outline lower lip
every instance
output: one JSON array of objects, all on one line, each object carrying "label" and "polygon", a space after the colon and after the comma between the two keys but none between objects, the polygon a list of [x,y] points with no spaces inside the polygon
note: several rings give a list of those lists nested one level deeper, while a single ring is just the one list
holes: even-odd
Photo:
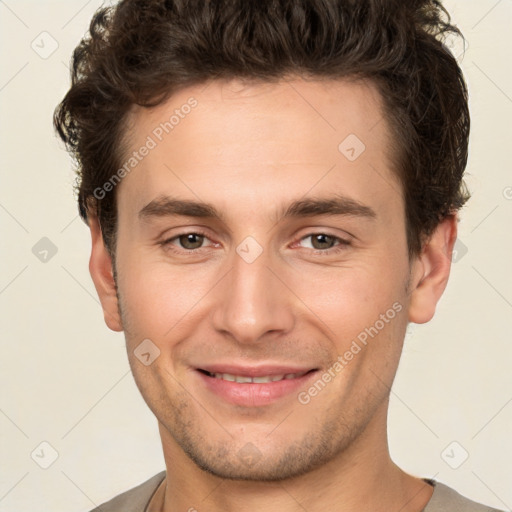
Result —
[{"label": "lower lip", "polygon": [[300,377],[265,383],[239,383],[209,376],[198,370],[196,372],[202,380],[208,389],[228,402],[237,405],[249,407],[255,407],[267,405],[298,390],[306,385],[308,381],[315,377],[318,371],[312,371]]}]

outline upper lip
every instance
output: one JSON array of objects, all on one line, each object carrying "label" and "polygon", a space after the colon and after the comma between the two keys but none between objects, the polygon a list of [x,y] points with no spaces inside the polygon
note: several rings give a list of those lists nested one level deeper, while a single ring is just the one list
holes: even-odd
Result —
[{"label": "upper lip", "polygon": [[303,367],[284,365],[270,365],[250,366],[227,364],[211,364],[197,367],[198,370],[203,370],[213,374],[215,373],[228,374],[240,376],[256,377],[292,374],[302,374],[317,369],[310,367]]}]

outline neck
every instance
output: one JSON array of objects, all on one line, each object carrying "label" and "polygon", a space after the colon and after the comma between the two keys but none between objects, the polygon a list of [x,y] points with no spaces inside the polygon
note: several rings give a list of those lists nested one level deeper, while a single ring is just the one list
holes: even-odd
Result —
[{"label": "neck", "polygon": [[167,470],[165,483],[154,498],[158,505],[153,508],[164,512],[174,512],[178,510],[196,511],[207,510],[213,512],[249,512],[262,509],[268,512],[318,512],[332,509],[332,504],[336,502],[336,510],[340,512],[357,510],[421,512],[431,498],[433,487],[422,480],[405,473],[391,460],[387,442],[386,421],[387,411],[383,410],[368,427],[349,447],[322,466],[303,475],[276,482],[227,480],[211,474],[197,467],[181,449],[163,426],[159,424]]}]

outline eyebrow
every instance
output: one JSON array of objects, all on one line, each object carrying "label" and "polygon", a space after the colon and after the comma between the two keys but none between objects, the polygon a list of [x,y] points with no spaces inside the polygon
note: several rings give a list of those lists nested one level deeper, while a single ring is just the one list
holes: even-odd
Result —
[{"label": "eyebrow", "polygon": [[[377,215],[374,209],[367,205],[348,197],[338,194],[324,198],[310,198],[294,201],[278,212],[276,222],[289,218],[294,218],[335,215],[350,216],[372,219],[376,219]],[[212,204],[189,200],[183,200],[167,196],[160,196],[150,202],[140,210],[138,215],[141,220],[148,220],[152,218],[171,216],[183,216],[214,219],[224,221],[224,216]]]}]

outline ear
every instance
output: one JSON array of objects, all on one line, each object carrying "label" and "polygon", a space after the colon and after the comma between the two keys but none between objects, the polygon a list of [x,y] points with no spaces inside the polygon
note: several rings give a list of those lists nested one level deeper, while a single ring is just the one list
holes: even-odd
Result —
[{"label": "ear", "polygon": [[113,275],[112,259],[105,246],[99,222],[97,216],[88,216],[88,222],[91,233],[92,241],[91,257],[89,263],[89,270],[101,303],[104,315],[105,322],[110,329],[118,332],[123,331],[122,322],[120,317],[116,292],[116,287]]},{"label": "ear", "polygon": [[452,253],[457,234],[457,216],[453,213],[439,224],[430,238],[425,244],[420,255],[415,260],[412,266],[410,291],[411,295],[408,313],[410,322],[421,324],[430,321],[434,315],[436,306],[446,287],[450,273]]}]

